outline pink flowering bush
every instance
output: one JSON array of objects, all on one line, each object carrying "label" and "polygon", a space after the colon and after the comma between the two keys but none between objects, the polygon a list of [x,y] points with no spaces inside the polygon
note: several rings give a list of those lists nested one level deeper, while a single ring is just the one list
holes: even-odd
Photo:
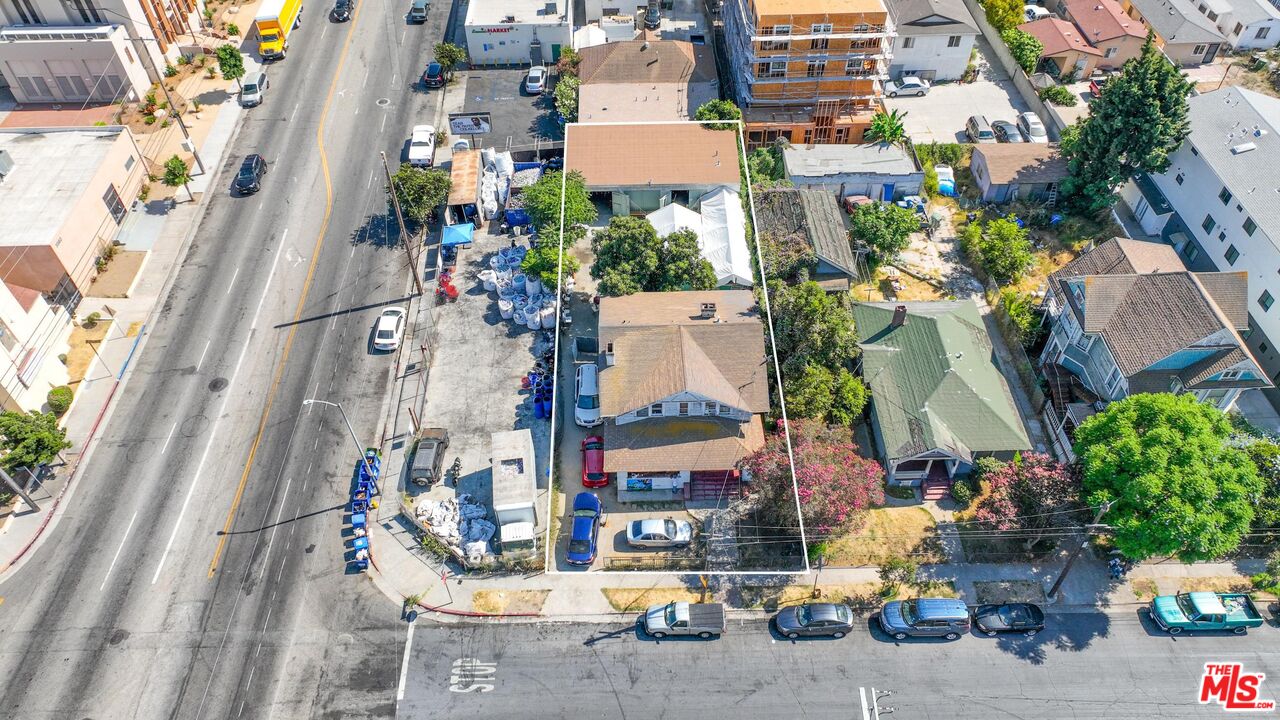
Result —
[{"label": "pink flowering bush", "polygon": [[975,508],[974,518],[987,529],[1003,531],[1019,531],[1017,538],[1024,540],[1027,548],[1038,542],[1049,529],[1075,524],[1074,513],[1080,509],[1080,484],[1069,468],[1045,454],[1028,453],[983,475],[982,479],[987,491]]},{"label": "pink flowering bush", "polygon": [[[883,503],[883,470],[877,462],[862,457],[848,427],[830,427],[816,420],[793,420],[790,424],[792,450],[795,460],[795,479],[806,531],[810,535],[828,535],[857,528],[862,523],[868,509]],[[790,461],[787,454],[786,435],[780,431],[767,438],[765,447],[744,461],[743,466],[753,477],[752,490],[759,500],[761,513],[771,526],[798,529]]]}]

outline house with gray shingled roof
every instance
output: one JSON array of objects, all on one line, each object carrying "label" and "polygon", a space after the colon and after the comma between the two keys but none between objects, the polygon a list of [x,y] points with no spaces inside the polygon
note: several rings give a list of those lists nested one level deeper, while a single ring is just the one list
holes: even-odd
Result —
[{"label": "house with gray shingled roof", "polygon": [[834,194],[826,191],[795,188],[774,188],[755,192],[755,213],[758,232],[763,242],[776,247],[781,255],[794,250],[793,244],[804,243],[812,250],[814,257],[809,277],[829,292],[845,292],[866,273],[865,248],[855,250],[850,240],[849,216],[840,207]]},{"label": "house with gray shingled roof", "polygon": [[1240,334],[1248,328],[1248,274],[1244,272],[1193,272],[1186,270],[1173,246],[1118,237],[1098,245],[1051,275],[1045,305],[1053,330],[1041,356],[1041,366],[1059,366],[1074,375],[1099,401],[1112,401],[1143,392],[1193,393],[1199,399],[1227,411],[1244,389],[1272,386]]}]

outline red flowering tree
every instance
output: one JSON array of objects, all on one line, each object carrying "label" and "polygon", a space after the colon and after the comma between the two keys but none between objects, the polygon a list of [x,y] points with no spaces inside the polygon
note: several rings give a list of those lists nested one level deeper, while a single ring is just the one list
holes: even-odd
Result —
[{"label": "red flowering tree", "polygon": [[1081,509],[1079,480],[1067,467],[1045,454],[1029,453],[982,475],[982,479],[987,491],[975,508],[975,519],[986,528],[1001,531],[1017,531],[1027,550],[1039,542],[1049,530],[1075,524],[1078,519],[1075,515]]},{"label": "red flowering tree", "polygon": [[862,457],[848,427],[829,427],[820,421],[799,419],[790,422],[791,443],[795,462],[795,486],[793,481],[785,434],[781,431],[768,437],[765,447],[744,461],[742,466],[752,474],[752,491],[758,497],[761,516],[770,526],[798,529],[795,495],[797,486],[807,534],[826,535],[856,528],[864,520],[867,509],[883,503],[883,470],[877,462]]}]

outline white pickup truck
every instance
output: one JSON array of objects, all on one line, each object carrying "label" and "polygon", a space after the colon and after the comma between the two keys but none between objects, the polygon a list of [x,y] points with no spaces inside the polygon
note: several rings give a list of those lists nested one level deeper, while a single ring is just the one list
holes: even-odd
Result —
[{"label": "white pickup truck", "polygon": [[430,125],[418,125],[413,128],[408,153],[408,161],[411,166],[418,167],[432,167],[433,161],[436,144],[436,129]]},{"label": "white pickup truck", "polygon": [[726,619],[723,605],[716,603],[692,603],[680,601],[661,605],[656,605],[647,609],[642,619],[644,631],[655,638],[663,638],[669,635],[695,635],[703,639],[720,635],[725,631]]}]

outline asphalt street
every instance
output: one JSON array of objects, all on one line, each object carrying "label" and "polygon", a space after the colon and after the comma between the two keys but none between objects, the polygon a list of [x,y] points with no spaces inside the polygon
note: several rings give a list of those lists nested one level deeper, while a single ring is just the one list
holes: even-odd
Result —
[{"label": "asphalt street", "polygon": [[[41,718],[390,717],[405,633],[394,608],[363,576],[347,570],[342,524],[356,452],[336,409],[301,404],[308,397],[341,403],[364,444],[377,445],[395,358],[370,352],[370,328],[384,306],[407,304],[410,267],[394,236],[389,237],[379,150],[398,162],[411,125],[432,121],[440,95],[422,91],[415,82],[443,31],[447,13],[435,12],[427,26],[406,25],[401,4],[362,3],[351,24],[330,24],[324,6],[311,8],[291,40],[288,58],[271,66],[272,88],[264,104],[249,111],[223,161],[218,183],[161,311],[147,332],[125,388],[89,456],[63,518],[21,569],[0,586],[0,718]],[[229,190],[240,160],[255,151],[271,164],[259,194],[236,198]]]},{"label": "asphalt street", "polygon": [[649,639],[629,619],[610,625],[556,623],[443,626],[419,621],[415,627],[406,692],[397,716],[406,720],[449,718],[556,717],[773,720],[795,718],[940,720],[1010,718],[1091,718],[1130,719],[1226,716],[1220,708],[1197,704],[1199,681],[1205,662],[1238,661],[1250,672],[1267,672],[1261,698],[1280,698],[1280,661],[1276,653],[1277,630],[1265,626],[1244,636],[1218,635],[1173,638],[1156,633],[1138,613],[1049,615],[1047,631],[1033,638],[968,636],[954,642],[931,640],[898,642],[869,627],[840,640],[819,639],[785,640],[762,621],[732,624],[721,639]]}]

